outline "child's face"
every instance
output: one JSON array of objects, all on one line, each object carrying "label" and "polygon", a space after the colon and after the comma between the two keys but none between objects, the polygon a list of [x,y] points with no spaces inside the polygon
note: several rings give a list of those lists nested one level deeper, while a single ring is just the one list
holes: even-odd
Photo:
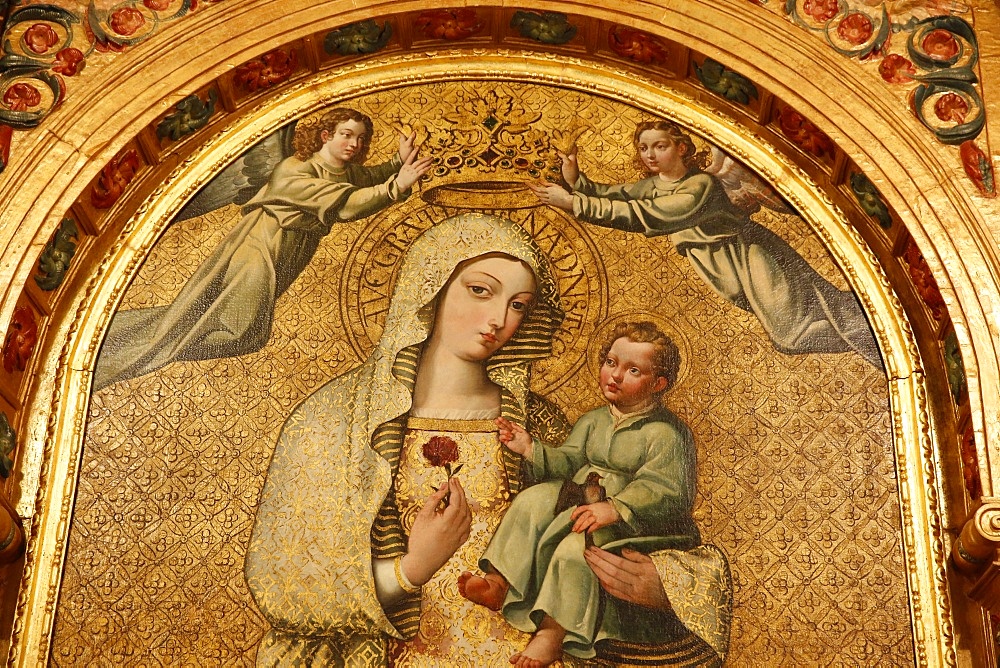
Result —
[{"label": "child's face", "polygon": [[649,403],[654,394],[665,389],[668,382],[666,378],[655,374],[654,369],[655,346],[651,343],[639,343],[623,337],[614,341],[600,369],[600,387],[605,399],[619,410],[626,413],[640,408]]},{"label": "child's face", "polygon": [[676,143],[666,131],[652,129],[643,131],[638,138],[637,151],[642,162],[650,172],[656,174],[674,172],[683,167],[683,159],[686,149],[684,144]]},{"label": "child's face", "polygon": [[332,133],[326,130],[322,131],[320,137],[324,144],[322,151],[330,158],[339,166],[352,161],[354,157],[364,149],[365,144],[368,139],[366,126],[361,122],[353,120],[347,120],[338,124]]}]

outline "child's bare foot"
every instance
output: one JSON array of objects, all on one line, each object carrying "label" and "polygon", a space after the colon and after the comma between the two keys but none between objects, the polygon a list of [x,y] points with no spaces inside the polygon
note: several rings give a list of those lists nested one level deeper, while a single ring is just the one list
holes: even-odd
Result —
[{"label": "child's bare foot", "polygon": [[496,611],[501,609],[509,586],[505,579],[497,573],[487,573],[482,577],[474,575],[467,571],[461,574],[458,580],[458,587],[462,596],[475,603]]},{"label": "child's bare foot", "polygon": [[562,648],[565,635],[565,630],[550,617],[546,616],[537,631],[523,651],[512,656],[509,661],[513,665],[519,668],[542,668],[550,665],[562,657]]}]

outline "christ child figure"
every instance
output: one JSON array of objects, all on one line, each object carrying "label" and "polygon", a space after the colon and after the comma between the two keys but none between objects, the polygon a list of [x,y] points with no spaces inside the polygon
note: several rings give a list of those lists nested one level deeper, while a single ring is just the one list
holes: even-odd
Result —
[{"label": "christ child figure", "polygon": [[[690,429],[661,403],[662,395],[675,383],[681,356],[671,339],[650,322],[619,323],[602,347],[599,384],[607,404],[584,414],[561,446],[548,445],[531,437],[522,427],[503,418],[497,419],[501,442],[524,458],[536,480],[543,481],[518,494],[478,564],[485,575],[462,574],[458,589],[467,599],[502,612],[512,626],[535,635],[525,648],[509,659],[514,666],[538,667],[550,665],[566,653],[583,659],[595,656],[595,645],[604,639],[617,637],[619,628],[640,622],[625,617],[619,602],[602,593],[598,578],[585,561],[585,551],[597,546],[613,552],[626,548],[647,552],[668,548],[687,550],[701,541],[691,515],[695,493],[695,451]],[[559,508],[575,486],[577,497],[570,508]]]}]

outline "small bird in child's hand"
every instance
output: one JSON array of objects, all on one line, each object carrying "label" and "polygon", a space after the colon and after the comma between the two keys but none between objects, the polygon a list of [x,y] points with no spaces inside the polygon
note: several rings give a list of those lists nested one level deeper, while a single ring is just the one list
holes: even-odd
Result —
[{"label": "small bird in child's hand", "polygon": [[559,493],[554,511],[556,515],[573,506],[584,505],[601,502],[607,499],[606,491],[600,483],[602,476],[596,472],[590,472],[584,483],[579,484],[569,480],[564,481]]}]

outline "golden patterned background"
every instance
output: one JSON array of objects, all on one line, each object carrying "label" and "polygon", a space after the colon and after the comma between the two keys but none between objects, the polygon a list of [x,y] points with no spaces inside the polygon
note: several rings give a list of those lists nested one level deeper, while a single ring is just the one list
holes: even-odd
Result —
[{"label": "golden patterned background", "polygon": [[[525,208],[507,214],[533,231],[554,262],[569,316],[553,359],[539,366],[534,385],[574,419],[601,402],[584,356],[594,330],[610,318],[651,312],[670,323],[685,345],[687,371],[665,400],[694,430],[699,456],[699,493],[695,516],[705,539],[721,548],[731,561],[735,590],[730,666],[824,664],[913,665],[886,379],[855,354],[788,356],[775,352],[756,319],[712,294],[663,236],[654,239],[578,224],[548,208]],[[304,273],[277,305],[273,336],[263,351],[237,358],[171,365],[154,374],[109,387],[92,400],[52,649],[56,665],[251,664],[266,625],[250,598],[241,569],[258,498],[279,427],[295,405],[321,384],[359,364],[380,326],[378,309],[362,312],[362,277],[371,278],[372,257],[388,258],[404,222],[418,230],[456,211],[414,197],[368,220],[335,226]],[[591,128],[579,141],[582,169],[599,182],[633,179],[631,132],[643,112],[600,97],[551,87],[494,84],[484,94],[474,82],[423,85],[373,94],[350,101],[376,119],[373,164],[396,150],[393,125],[414,124],[441,162],[424,192],[437,185],[472,180],[522,180],[550,170],[555,161],[549,140],[579,124]],[[230,206],[170,227],[132,284],[122,308],[169,303],[186,279],[239,219],[238,207]],[[766,212],[756,218],[779,233],[827,278],[844,287],[844,281],[804,221]],[[475,127],[489,115],[500,122],[495,133]],[[502,158],[467,162],[489,147]],[[530,160],[502,164],[506,150]],[[454,154],[464,157],[458,168],[445,160]]]}]

